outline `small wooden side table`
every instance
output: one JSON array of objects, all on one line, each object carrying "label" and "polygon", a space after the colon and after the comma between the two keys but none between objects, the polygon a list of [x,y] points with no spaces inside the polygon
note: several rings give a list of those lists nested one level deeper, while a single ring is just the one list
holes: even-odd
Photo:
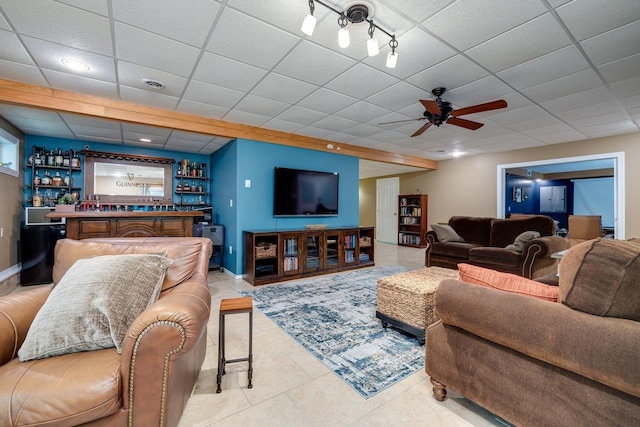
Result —
[{"label": "small wooden side table", "polygon": [[[221,393],[222,375],[226,374],[225,369],[226,364],[238,362],[248,362],[248,388],[252,389],[252,341],[253,319],[253,303],[251,297],[239,297],[241,298],[223,299],[221,300],[219,312],[219,331],[218,354],[217,387],[216,393]],[[229,360],[225,360],[225,315],[238,314],[240,313],[249,313],[249,349],[248,357]]]}]

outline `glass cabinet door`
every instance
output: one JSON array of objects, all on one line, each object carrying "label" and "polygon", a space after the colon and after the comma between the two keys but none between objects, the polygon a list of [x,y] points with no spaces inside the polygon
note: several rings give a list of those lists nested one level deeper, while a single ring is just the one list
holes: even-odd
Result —
[{"label": "glass cabinet door", "polygon": [[352,231],[346,231],[342,232],[342,240],[341,238],[342,246],[342,265],[347,265],[356,264],[358,260],[357,248],[358,234],[356,230]]},{"label": "glass cabinet door", "polygon": [[326,234],[325,249],[326,256],[325,260],[326,264],[325,265],[326,268],[332,268],[340,266],[339,251],[340,247],[339,244],[340,236],[338,231],[333,232],[328,230]]},{"label": "glass cabinet door", "polygon": [[305,243],[304,260],[304,272],[317,271],[323,268],[322,255],[322,244],[321,233],[305,233],[304,239]]},{"label": "glass cabinet door", "polygon": [[283,255],[282,260],[282,271],[284,275],[298,274],[301,270],[300,253],[302,248],[301,241],[301,234],[297,233],[293,233],[289,234],[285,234],[281,235],[281,242],[280,249]]}]

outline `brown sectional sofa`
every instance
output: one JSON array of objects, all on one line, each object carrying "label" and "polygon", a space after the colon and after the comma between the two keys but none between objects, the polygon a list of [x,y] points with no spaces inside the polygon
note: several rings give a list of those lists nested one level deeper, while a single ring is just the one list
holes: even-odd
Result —
[{"label": "brown sectional sofa", "polygon": [[[459,263],[467,263],[500,271],[516,274],[528,278],[534,278],[557,273],[557,259],[549,257],[553,253],[566,249],[567,245],[566,239],[554,235],[554,223],[551,217],[542,215],[518,216],[507,219],[484,217],[456,216],[451,217],[448,223],[465,242],[440,242],[435,232],[431,230],[426,233],[425,238],[427,245],[424,262],[427,267],[436,266],[455,269]],[[522,254],[504,248],[513,243],[517,236],[526,231],[538,231],[541,237],[528,241],[523,247]]]},{"label": "brown sectional sofa", "polygon": [[428,327],[426,337],[426,371],[431,377],[436,399],[444,400],[449,387],[517,426],[640,426],[640,286],[640,243],[598,239],[570,248],[560,263],[559,301],[552,302],[456,280],[444,280],[435,293],[435,309],[440,320]]},{"label": "brown sectional sofa", "polygon": [[[89,425],[95,426],[176,426],[194,386],[205,357],[207,338],[207,324],[210,314],[211,298],[207,282],[208,266],[212,248],[211,239],[154,237],[150,238],[114,238],[75,240],[65,239],[57,242],[53,278],[56,284],[76,260],[94,255],[108,255],[134,253],[164,253],[174,261],[164,277],[160,298],[140,314],[126,332],[121,355],[113,348],[67,354],[23,362],[19,361],[17,354],[36,315],[51,293],[53,286],[47,285],[10,294],[0,298],[0,426],[28,425],[57,426]],[[129,286],[137,284],[124,282]]]}]

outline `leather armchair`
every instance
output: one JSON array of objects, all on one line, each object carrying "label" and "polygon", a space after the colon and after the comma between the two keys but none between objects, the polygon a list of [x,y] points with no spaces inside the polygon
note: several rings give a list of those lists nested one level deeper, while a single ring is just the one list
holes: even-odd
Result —
[{"label": "leather armchair", "polygon": [[[0,297],[0,426],[28,425],[57,426],[91,425],[98,426],[176,426],[194,386],[205,356],[207,336],[207,327],[211,306],[211,298],[207,284],[208,263],[212,250],[211,240],[202,238],[162,238],[137,238],[89,239],[80,242],[109,243],[121,254],[131,246],[156,248],[160,245],[167,249],[169,258],[177,245],[191,244],[199,248],[185,257],[175,258],[170,270],[179,271],[184,280],[163,291],[159,299],[142,313],[129,328],[123,346],[122,354],[118,354],[115,348],[68,354],[21,363],[16,356],[31,323],[53,288],[51,284]],[[56,263],[63,255],[56,250]]]}]

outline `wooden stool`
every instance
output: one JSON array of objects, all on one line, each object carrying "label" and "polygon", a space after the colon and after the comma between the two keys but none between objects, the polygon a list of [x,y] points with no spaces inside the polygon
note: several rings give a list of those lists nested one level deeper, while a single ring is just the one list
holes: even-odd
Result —
[{"label": "wooden stool", "polygon": [[[216,393],[221,393],[221,387],[222,377],[225,373],[225,367],[227,363],[243,362],[247,361],[249,366],[248,371],[248,388],[252,389],[252,342],[253,316],[253,305],[251,297],[242,297],[238,298],[226,299],[221,300],[219,312],[219,338],[217,384],[217,388]],[[229,360],[225,360],[225,316],[229,314],[237,314],[240,313],[249,313],[249,357]]]}]

